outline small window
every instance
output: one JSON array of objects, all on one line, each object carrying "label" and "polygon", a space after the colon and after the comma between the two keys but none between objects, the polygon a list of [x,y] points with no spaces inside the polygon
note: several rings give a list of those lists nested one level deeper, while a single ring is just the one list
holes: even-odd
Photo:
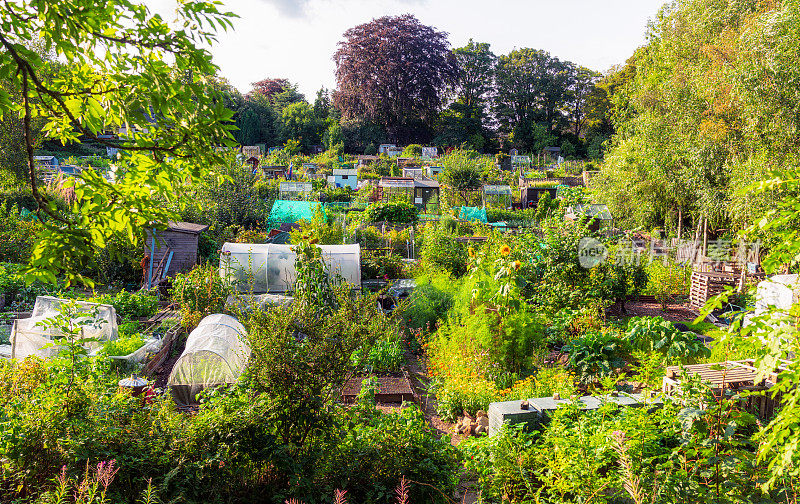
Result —
[{"label": "small window", "polygon": [[347,175],[343,175],[341,176],[342,180],[348,180],[349,176]]}]

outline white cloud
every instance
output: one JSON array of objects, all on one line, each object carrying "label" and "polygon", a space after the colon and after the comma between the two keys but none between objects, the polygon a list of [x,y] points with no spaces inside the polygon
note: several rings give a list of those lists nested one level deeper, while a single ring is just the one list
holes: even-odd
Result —
[{"label": "white cloud", "polygon": [[[626,60],[639,45],[643,44],[647,20],[655,16],[664,0],[496,0],[492,2],[467,0],[225,0],[225,8],[241,16],[234,22],[234,31],[218,35],[220,43],[211,49],[216,62],[221,68],[221,74],[242,91],[249,91],[250,83],[267,77],[286,78],[296,83],[309,100],[321,86],[335,87],[335,65],[331,59],[346,29],[380,16],[413,13],[423,23],[449,33],[450,42],[455,47],[464,45],[470,39],[490,43],[495,54],[503,54],[515,48],[528,47],[547,50],[556,56],[601,71]],[[176,0],[144,0],[160,12]]]}]

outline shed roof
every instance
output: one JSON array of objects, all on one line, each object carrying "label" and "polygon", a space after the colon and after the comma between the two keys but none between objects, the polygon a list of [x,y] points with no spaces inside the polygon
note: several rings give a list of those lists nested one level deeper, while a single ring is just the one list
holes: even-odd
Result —
[{"label": "shed roof", "polygon": [[198,234],[208,229],[208,225],[185,222],[176,222],[170,221],[168,224],[168,230],[171,231],[187,233]]}]

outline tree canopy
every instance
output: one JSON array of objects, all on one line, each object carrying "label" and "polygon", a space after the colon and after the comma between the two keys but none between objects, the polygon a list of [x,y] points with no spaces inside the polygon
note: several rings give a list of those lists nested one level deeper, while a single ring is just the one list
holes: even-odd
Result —
[{"label": "tree canopy", "polygon": [[359,118],[382,125],[396,141],[406,142],[419,135],[420,126],[431,126],[442,103],[447,86],[454,80],[456,69],[450,52],[446,34],[422,24],[413,15],[385,16],[347,30],[335,53],[337,89],[334,93],[334,102],[345,119]]}]

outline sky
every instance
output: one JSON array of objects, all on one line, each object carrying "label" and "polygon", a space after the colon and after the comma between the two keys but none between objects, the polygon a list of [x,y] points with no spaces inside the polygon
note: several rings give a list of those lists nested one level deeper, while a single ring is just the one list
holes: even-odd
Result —
[{"label": "sky", "polygon": [[[242,92],[249,91],[253,82],[266,78],[285,78],[296,84],[311,102],[320,88],[335,89],[335,66],[332,57],[346,29],[385,15],[414,14],[422,23],[448,33],[452,47],[464,46],[471,37],[477,42],[489,42],[495,55],[505,54],[514,49],[526,47],[546,50],[556,57],[602,72],[625,61],[636,48],[644,44],[647,24],[656,14],[665,0],[337,0],[224,0],[224,8],[239,15],[234,21],[234,30],[219,34],[219,43],[210,49],[222,76]],[[173,19],[175,0],[143,0],[152,10],[162,14],[168,21]]]}]

